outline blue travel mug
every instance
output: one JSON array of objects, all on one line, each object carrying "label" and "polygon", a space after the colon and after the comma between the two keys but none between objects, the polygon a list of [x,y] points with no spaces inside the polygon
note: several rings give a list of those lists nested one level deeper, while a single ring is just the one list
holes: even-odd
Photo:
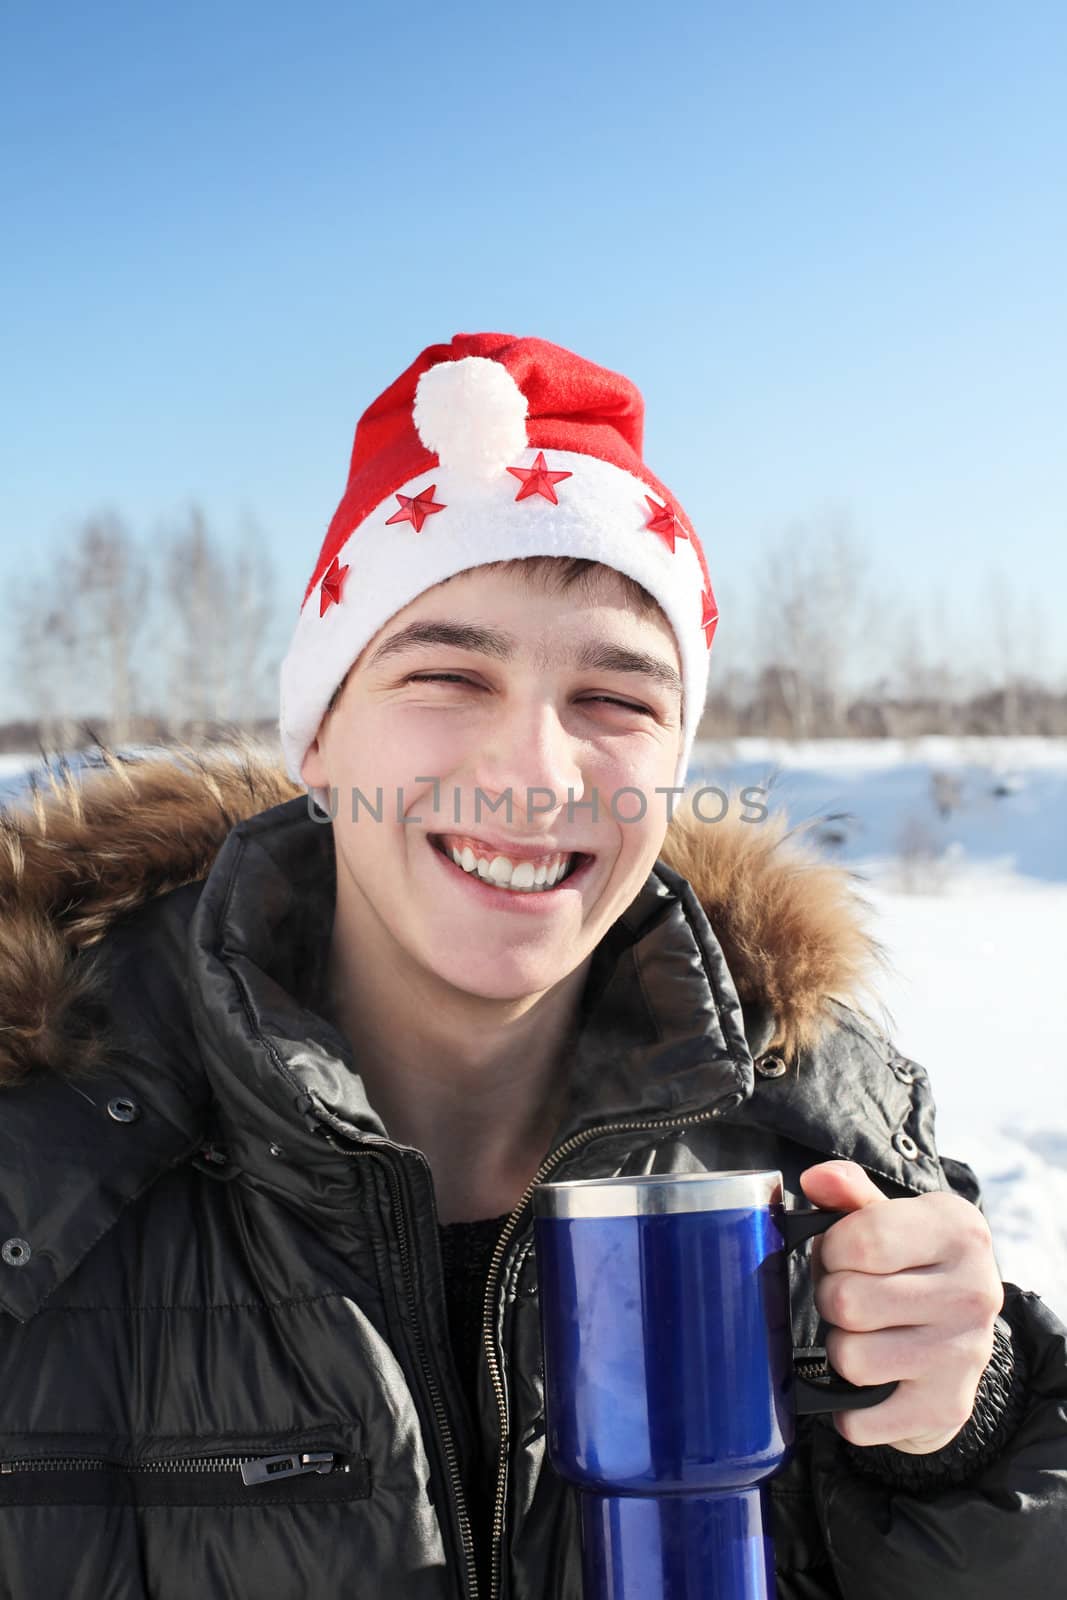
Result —
[{"label": "blue travel mug", "polygon": [[840,1210],[786,1210],[780,1171],[754,1170],[547,1182],[532,1191],[543,1348],[548,1459],[556,1471],[578,1490],[585,1600],[773,1600],[776,1594],[768,1482],[793,1456],[796,1414],[876,1405],[895,1390],[896,1383],[854,1387],[792,1341],[787,1252],[844,1215]]}]

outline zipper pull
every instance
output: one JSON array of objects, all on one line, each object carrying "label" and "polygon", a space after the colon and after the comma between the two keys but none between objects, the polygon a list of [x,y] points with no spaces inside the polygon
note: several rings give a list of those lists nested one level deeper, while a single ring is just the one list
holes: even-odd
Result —
[{"label": "zipper pull", "polygon": [[264,1457],[241,1463],[240,1469],[243,1482],[248,1485],[314,1472],[325,1474],[334,1469],[335,1452],[295,1452]]}]

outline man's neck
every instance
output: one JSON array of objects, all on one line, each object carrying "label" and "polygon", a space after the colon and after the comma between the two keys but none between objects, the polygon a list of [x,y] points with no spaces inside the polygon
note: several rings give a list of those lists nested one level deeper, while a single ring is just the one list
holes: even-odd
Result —
[{"label": "man's neck", "polygon": [[431,1166],[440,1221],[449,1222],[496,1216],[513,1209],[542,1161],[565,1104],[569,1080],[569,1047],[578,1032],[582,995],[591,957],[552,989],[531,1002],[497,1001],[469,995],[437,981],[423,969],[407,966],[381,939],[360,935],[357,922],[338,901],[330,950],[327,1009],[349,1039],[368,1099],[394,1141],[420,1149]]}]

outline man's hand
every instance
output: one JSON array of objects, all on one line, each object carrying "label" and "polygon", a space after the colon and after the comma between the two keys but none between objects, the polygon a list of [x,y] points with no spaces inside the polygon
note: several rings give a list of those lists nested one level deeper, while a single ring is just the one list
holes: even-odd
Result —
[{"label": "man's hand", "polygon": [[891,1200],[882,1194],[858,1163],[834,1159],[807,1169],[800,1178],[803,1191],[813,1205],[850,1212],[813,1240],[812,1265],[815,1304],[821,1316],[832,1325],[824,1340],[828,1359],[839,1375],[860,1386],[900,1379],[895,1393],[871,1409],[833,1412],[836,1431],[855,1445],[888,1444],[908,1454],[936,1452],[954,1438],[971,1416],[980,1379],[993,1352],[995,1320],[1003,1305],[1004,1289],[995,1263],[990,1228],[978,1208],[961,1195],[947,1191]]}]

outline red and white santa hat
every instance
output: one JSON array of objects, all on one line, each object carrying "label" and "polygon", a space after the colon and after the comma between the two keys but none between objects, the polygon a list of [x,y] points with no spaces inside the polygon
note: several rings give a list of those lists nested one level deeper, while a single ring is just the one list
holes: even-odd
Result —
[{"label": "red and white santa hat", "polygon": [[487,562],[539,555],[586,557],[626,574],[646,588],[660,604],[676,636],[685,692],[685,726],[675,783],[682,786],[706,695],[709,653],[717,621],[717,609],[701,545],[681,506],[642,460],[644,403],[632,381],[546,340],[498,333],[456,334],[450,343],[430,346],[367,408],[357,426],[347,486],[325,537],[282,668],[279,731],[288,774],[302,784],[301,765],[334,691],[366,644],[395,613],[441,580]]}]

